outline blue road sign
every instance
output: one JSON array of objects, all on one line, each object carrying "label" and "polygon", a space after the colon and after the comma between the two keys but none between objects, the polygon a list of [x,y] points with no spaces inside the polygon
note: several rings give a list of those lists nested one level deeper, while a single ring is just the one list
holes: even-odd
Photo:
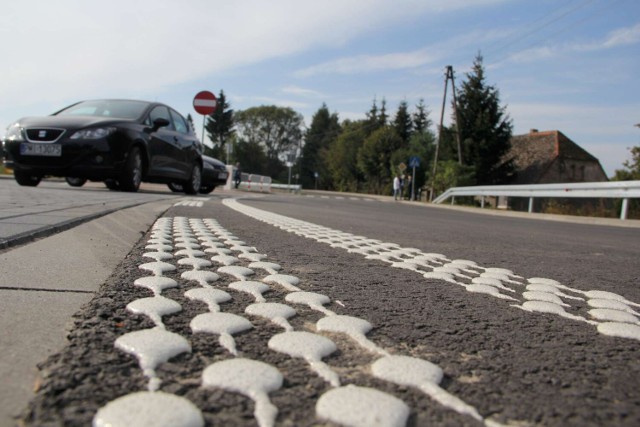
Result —
[{"label": "blue road sign", "polygon": [[409,159],[409,167],[414,168],[416,168],[420,166],[420,158],[417,156],[411,156]]}]

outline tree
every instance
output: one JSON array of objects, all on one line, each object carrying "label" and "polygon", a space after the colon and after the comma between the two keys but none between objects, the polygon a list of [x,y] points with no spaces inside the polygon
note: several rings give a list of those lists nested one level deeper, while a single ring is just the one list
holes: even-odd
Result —
[{"label": "tree", "polygon": [[408,145],[411,136],[413,132],[413,122],[410,114],[408,110],[408,103],[404,100],[400,102],[400,103],[394,119],[393,125],[397,133],[403,141],[404,145]]},{"label": "tree", "polygon": [[325,152],[324,161],[331,176],[334,188],[339,191],[356,192],[360,190],[360,186],[364,178],[357,165],[358,153],[368,133],[369,123],[367,120],[353,122],[348,120],[342,123],[342,131],[338,137],[331,144],[328,151]]},{"label": "tree", "polygon": [[390,126],[386,126],[379,129],[366,138],[358,154],[358,167],[364,176],[365,180],[365,190],[370,193],[383,194],[390,192],[391,180],[393,170],[393,166],[391,161],[393,153],[402,146],[402,140],[397,134],[394,128]]},{"label": "tree", "polygon": [[383,96],[380,111],[378,117],[378,125],[379,127],[383,127],[387,125],[388,119],[388,115],[386,112],[386,100]]},{"label": "tree", "polygon": [[339,136],[341,128],[339,122],[338,115],[335,113],[331,114],[324,103],[314,115],[310,126],[305,135],[305,143],[302,149],[302,156],[300,160],[301,182],[304,188],[315,188],[316,184],[316,173],[318,177],[319,188],[325,189],[329,189],[331,180],[325,161],[326,152],[331,144]]},{"label": "tree", "polygon": [[512,122],[506,111],[505,107],[500,106],[499,91],[494,87],[486,83],[482,57],[479,53],[474,60],[472,71],[466,75],[467,79],[463,84],[459,94],[457,104],[458,118],[454,117],[463,147],[463,163],[473,166],[475,173],[475,184],[482,185],[505,184],[511,180],[514,172],[513,159],[504,159],[510,148],[510,143],[512,132]]},{"label": "tree", "polygon": [[639,146],[629,148],[632,158],[629,160],[627,160],[623,163],[624,169],[615,170],[615,174],[612,180],[619,181],[636,180],[640,180],[640,146]]},{"label": "tree", "polygon": [[[631,158],[623,163],[624,169],[620,169],[616,170],[613,180],[617,181],[640,180],[640,146],[630,148]],[[640,199],[630,199],[628,207],[629,211],[628,218],[633,219],[640,219]],[[622,202],[618,200],[617,205],[617,211],[619,212]]]},{"label": "tree", "polygon": [[235,120],[240,141],[263,147],[266,154],[268,176],[280,179],[284,169],[283,163],[288,155],[298,148],[302,139],[303,116],[289,107],[267,106],[259,106],[240,111],[235,114]]},{"label": "tree", "polygon": [[227,154],[226,143],[235,131],[234,128],[234,111],[229,109],[230,105],[226,100],[223,90],[221,90],[217,99],[217,107],[213,114],[209,115],[206,120],[205,128],[208,137],[214,146],[210,149],[205,149],[205,153],[213,157],[229,160]]},{"label": "tree", "polygon": [[460,165],[457,160],[447,160],[445,161],[439,161],[436,175],[432,181],[433,188],[436,194],[441,193],[452,187],[465,186],[473,185],[475,171],[472,165]]},{"label": "tree", "polygon": [[233,143],[233,152],[234,162],[240,162],[242,171],[260,175],[270,176],[270,173],[267,168],[268,164],[267,157],[263,147],[257,142],[240,140],[234,136],[226,143]]},{"label": "tree", "polygon": [[429,117],[429,112],[426,107],[423,99],[420,99],[418,104],[416,106],[416,110],[413,114],[413,122],[414,132],[419,133],[425,132],[431,127],[432,123]]}]

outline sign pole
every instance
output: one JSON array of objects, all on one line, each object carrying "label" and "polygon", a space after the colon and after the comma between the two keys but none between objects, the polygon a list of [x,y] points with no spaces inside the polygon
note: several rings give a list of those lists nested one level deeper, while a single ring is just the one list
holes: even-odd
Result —
[{"label": "sign pole", "polygon": [[205,145],[204,137],[205,131],[205,120],[206,116],[204,114],[203,116],[202,133],[202,144]]},{"label": "sign pole", "polygon": [[413,170],[412,175],[412,182],[411,197],[411,201],[414,201],[415,199],[415,180],[416,168],[415,166],[411,169]]}]

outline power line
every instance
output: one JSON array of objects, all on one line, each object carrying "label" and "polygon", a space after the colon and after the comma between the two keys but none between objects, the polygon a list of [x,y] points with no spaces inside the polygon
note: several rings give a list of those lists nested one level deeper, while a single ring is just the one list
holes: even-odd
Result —
[{"label": "power line", "polygon": [[496,48],[489,50],[489,53],[494,52],[501,51],[536,33],[567,16],[581,9],[594,1],[595,0],[587,0],[563,12],[559,15],[546,22],[545,22],[538,26],[533,26],[539,22],[544,21],[565,7],[568,2],[555,9],[550,13],[532,22],[528,31],[526,31],[519,36]]},{"label": "power line", "polygon": [[516,54],[530,49],[537,45],[541,44],[586,22],[592,19],[596,16],[602,16],[601,13],[604,9],[612,10],[614,6],[623,1],[628,1],[626,0],[616,0],[611,3],[608,2],[604,4],[600,8],[596,9],[591,13],[576,21],[571,23],[557,31],[550,34],[546,37],[529,44],[514,52],[506,53],[493,62],[489,65],[495,65]]}]

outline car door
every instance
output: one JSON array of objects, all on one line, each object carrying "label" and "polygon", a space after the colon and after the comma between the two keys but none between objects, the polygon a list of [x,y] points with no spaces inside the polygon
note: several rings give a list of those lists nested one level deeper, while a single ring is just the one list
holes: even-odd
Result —
[{"label": "car door", "polygon": [[183,170],[187,179],[190,177],[192,168],[196,157],[195,146],[197,142],[186,120],[179,113],[170,108],[170,112],[179,142],[181,151],[179,160],[181,164],[180,165],[181,170]]},{"label": "car door", "polygon": [[149,123],[153,124],[154,120],[161,118],[165,119],[171,124],[160,128],[150,134],[149,151],[149,176],[165,178],[184,179],[184,160],[182,160],[183,152],[181,145],[181,141],[175,129],[171,115],[168,107],[160,105],[153,108],[149,114]]}]

